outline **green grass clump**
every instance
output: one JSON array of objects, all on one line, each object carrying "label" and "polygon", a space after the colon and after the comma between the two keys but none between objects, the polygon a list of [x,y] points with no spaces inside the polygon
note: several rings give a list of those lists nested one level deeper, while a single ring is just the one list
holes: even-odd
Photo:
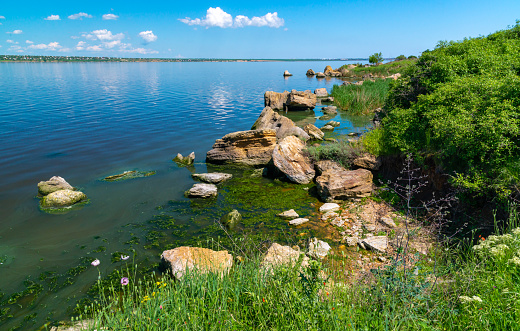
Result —
[{"label": "green grass clump", "polygon": [[390,80],[377,79],[374,82],[369,80],[365,81],[362,85],[341,85],[343,86],[334,85],[331,94],[334,98],[334,102],[340,109],[349,111],[355,114],[367,114],[374,111],[376,109],[382,107],[386,99],[390,85]]},{"label": "green grass clump", "polygon": [[346,140],[341,139],[336,142],[331,142],[323,144],[319,146],[307,146],[306,150],[309,155],[313,161],[326,160],[333,160],[339,163],[344,167],[348,169],[355,158],[361,154],[360,148],[356,145]]},{"label": "green grass clump", "polygon": [[[357,76],[362,76],[369,73],[378,76],[388,76],[396,73],[400,73],[409,66],[413,65],[416,61],[416,59],[408,59],[406,60],[394,61],[376,66],[372,66],[368,67],[360,66],[350,69],[349,68],[350,72]],[[348,65],[343,65],[340,69],[344,68],[348,69]]]}]

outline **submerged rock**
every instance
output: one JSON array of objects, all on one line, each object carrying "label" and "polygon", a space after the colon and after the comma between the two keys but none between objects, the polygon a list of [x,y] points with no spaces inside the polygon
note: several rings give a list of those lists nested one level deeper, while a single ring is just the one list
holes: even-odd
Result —
[{"label": "submerged rock", "polygon": [[319,140],[323,140],[324,134],[321,130],[314,125],[312,124],[307,124],[303,129],[309,136],[312,139]]},{"label": "submerged rock", "polygon": [[329,244],[316,238],[313,238],[309,243],[308,252],[307,254],[312,257],[318,259],[322,259],[327,256],[329,251],[331,248]]},{"label": "submerged rock", "polygon": [[327,106],[322,108],[322,112],[325,114],[335,114],[339,113],[337,111],[337,107],[335,106]]},{"label": "submerged rock", "polygon": [[288,246],[283,246],[277,243],[273,243],[269,248],[266,255],[261,263],[261,270],[271,270],[276,267],[281,265],[282,266],[295,267],[297,263],[301,263],[301,266],[304,267],[308,266],[309,258],[304,255],[303,253]]},{"label": "submerged rock", "polygon": [[340,122],[336,121],[328,121],[330,122],[326,123],[326,125],[329,125],[333,127],[338,127],[340,126]]},{"label": "submerged rock", "polygon": [[157,174],[156,173],[155,171],[144,172],[140,171],[134,171],[136,170],[132,171],[126,171],[120,174],[109,176],[104,178],[103,180],[109,182],[118,181],[136,178],[147,177]]},{"label": "submerged rock", "polygon": [[288,220],[299,218],[299,215],[293,210],[295,209],[289,209],[291,210],[285,211],[283,212],[277,215],[277,216],[282,218],[285,219],[290,219]]},{"label": "submerged rock", "polygon": [[83,193],[79,191],[75,191],[67,189],[56,191],[47,195],[42,198],[40,203],[43,208],[63,208],[71,206],[83,200],[87,200],[87,196]]},{"label": "submerged rock", "polygon": [[314,94],[318,97],[327,97],[328,95],[327,89],[325,88],[317,88],[319,89],[315,89]]},{"label": "submerged rock", "polygon": [[334,129],[334,127],[330,125],[328,125],[328,124],[324,126],[320,129],[323,131],[333,131]]},{"label": "submerged rock", "polygon": [[345,169],[337,170],[331,169],[324,172],[316,178],[316,183],[319,195],[324,201],[331,202],[338,200],[356,199],[371,196],[373,184],[372,182],[373,176],[371,172],[365,169],[359,169],[351,171]]},{"label": "submerged rock", "polygon": [[218,184],[223,182],[232,178],[232,174],[222,173],[203,173],[201,174],[191,174],[192,178],[199,180],[206,183],[214,184]]},{"label": "submerged rock", "polygon": [[179,153],[178,152],[177,156],[172,160],[179,164],[186,165],[192,165],[194,162],[195,157],[195,153],[193,152],[188,155],[189,156],[184,157]]},{"label": "submerged rock", "polygon": [[271,129],[276,130],[276,136],[279,141],[288,136],[295,136],[300,138],[306,141],[310,138],[308,134],[301,128],[297,127],[292,120],[275,112],[269,107],[265,107],[259,117],[252,126],[252,130],[262,130]]},{"label": "submerged rock", "polygon": [[266,91],[264,95],[264,107],[269,107],[275,110],[284,110],[287,99],[289,94],[288,90],[281,93],[276,92],[272,91]]},{"label": "submerged rock", "polygon": [[194,184],[192,188],[186,192],[187,197],[192,198],[205,198],[216,197],[218,193],[218,190],[216,185],[212,184]]},{"label": "submerged rock", "polygon": [[262,165],[266,165],[271,161],[273,151],[277,142],[275,130],[270,129],[268,130],[254,130],[234,132],[226,135],[221,139],[217,139],[212,150],[208,151],[206,160],[208,163],[223,164],[238,164],[254,166]]},{"label": "submerged rock", "polygon": [[53,176],[47,181],[42,181],[38,183],[38,191],[40,195],[45,196],[51,193],[61,190],[74,190],[74,188],[63,178],[59,176]]},{"label": "submerged rock", "polygon": [[290,136],[283,139],[273,150],[273,165],[279,170],[291,181],[300,184],[308,184],[314,179],[315,171],[309,158],[303,154],[303,150],[306,144],[296,137]]},{"label": "submerged rock", "polygon": [[234,209],[229,213],[225,215],[221,218],[220,222],[227,227],[227,228],[232,229],[242,220],[242,217],[238,210]]},{"label": "submerged rock", "polygon": [[222,276],[228,273],[233,264],[233,260],[232,255],[225,250],[223,251],[215,251],[205,248],[181,246],[171,250],[163,251],[161,258],[163,265],[167,267],[175,278],[180,279],[188,272],[194,272],[202,274],[207,273],[215,273]]}]

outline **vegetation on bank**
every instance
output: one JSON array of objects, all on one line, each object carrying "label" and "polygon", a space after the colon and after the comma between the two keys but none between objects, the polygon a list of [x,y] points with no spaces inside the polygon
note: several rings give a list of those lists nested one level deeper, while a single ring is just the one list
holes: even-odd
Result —
[{"label": "vegetation on bank", "polygon": [[369,80],[364,81],[362,85],[348,84],[350,85],[334,85],[331,92],[331,95],[334,99],[335,104],[342,110],[346,110],[355,114],[367,114],[383,106],[387,96],[390,84],[390,80],[386,79],[377,79],[374,81]]},{"label": "vegetation on bank", "polygon": [[348,69],[348,65],[342,65],[339,69],[345,68],[350,70],[353,75],[358,76],[362,76],[366,74],[372,74],[376,76],[388,76],[396,73],[400,73],[406,68],[416,63],[416,58],[411,58],[403,60],[398,60],[374,66],[357,66],[353,68]]}]

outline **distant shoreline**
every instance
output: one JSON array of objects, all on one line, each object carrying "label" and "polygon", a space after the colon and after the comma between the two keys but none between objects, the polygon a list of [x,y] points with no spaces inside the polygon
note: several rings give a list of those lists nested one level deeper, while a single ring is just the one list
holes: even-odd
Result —
[{"label": "distant shoreline", "polygon": [[315,62],[352,61],[369,61],[365,58],[345,58],[323,59],[224,59],[202,58],[184,58],[180,59],[176,58],[124,58],[102,57],[83,57],[61,56],[43,56],[21,55],[0,55],[0,62],[83,62]]}]

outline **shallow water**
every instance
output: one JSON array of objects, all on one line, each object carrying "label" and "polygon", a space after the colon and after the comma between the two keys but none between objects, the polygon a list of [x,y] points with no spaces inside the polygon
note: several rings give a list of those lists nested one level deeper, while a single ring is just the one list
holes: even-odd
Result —
[{"label": "shallow water", "polygon": [[[2,214],[0,225],[0,291],[4,293],[2,306],[15,316],[0,322],[7,329],[20,323],[26,315],[37,312],[29,323],[43,324],[46,318],[52,320],[66,318],[66,309],[82,297],[100,273],[104,274],[117,267],[109,261],[112,252],[128,252],[130,239],[144,234],[138,225],[145,223],[163,210],[184,215],[178,218],[183,227],[175,235],[179,243],[193,234],[204,235],[204,228],[210,226],[206,218],[198,222],[187,211],[193,207],[182,194],[194,184],[189,171],[206,172],[205,155],[216,139],[230,132],[250,129],[263,108],[264,91],[303,90],[325,87],[329,90],[342,80],[307,78],[304,73],[310,68],[321,72],[328,62],[268,62],[263,63],[0,63],[0,133],[2,140],[0,148],[0,207]],[[59,215],[50,215],[39,210],[36,183],[58,174],[88,195],[90,202],[83,208]],[[368,119],[341,113],[333,119],[342,123],[331,136],[352,132],[365,132],[369,126]],[[5,302],[9,296],[27,288],[26,279],[42,285],[42,291],[31,305],[27,298],[10,305]],[[111,183],[100,181],[106,176],[120,173],[127,170],[157,171],[155,176]],[[70,276],[72,285],[60,285],[67,280],[67,269],[86,264],[83,257],[98,258],[103,262],[98,268],[90,267],[78,276]],[[326,123],[315,118],[322,115],[317,106],[316,111],[289,115],[297,124],[312,123],[319,127]],[[179,152],[185,155],[193,151],[197,154],[195,169],[180,168],[170,160]],[[204,213],[222,213],[221,209],[230,209],[230,202],[226,197],[203,208]],[[131,247],[146,255],[150,263],[158,261],[159,247],[144,251],[142,243]],[[54,280],[60,286],[55,286],[41,274],[61,275]],[[285,79],[281,75],[287,68],[293,75]],[[345,63],[329,63],[335,68]]]}]

